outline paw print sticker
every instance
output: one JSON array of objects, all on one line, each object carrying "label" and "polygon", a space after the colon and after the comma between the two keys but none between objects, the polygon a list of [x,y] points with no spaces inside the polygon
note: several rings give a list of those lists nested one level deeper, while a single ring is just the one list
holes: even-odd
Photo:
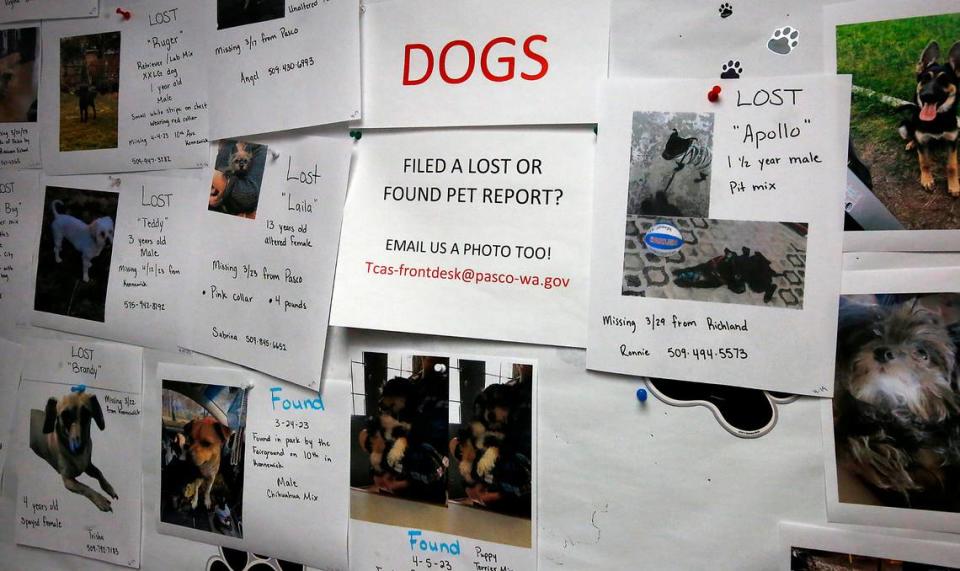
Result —
[{"label": "paw print sticker", "polygon": [[722,71],[719,78],[726,79],[736,79],[740,77],[743,72],[740,61],[729,60],[728,62],[722,65]]},{"label": "paw print sticker", "polygon": [[733,6],[729,3],[721,3],[719,10],[720,17],[725,19],[733,14]]},{"label": "paw print sticker", "polygon": [[773,52],[782,55],[789,55],[798,45],[799,31],[788,26],[775,30],[767,44],[768,49]]}]

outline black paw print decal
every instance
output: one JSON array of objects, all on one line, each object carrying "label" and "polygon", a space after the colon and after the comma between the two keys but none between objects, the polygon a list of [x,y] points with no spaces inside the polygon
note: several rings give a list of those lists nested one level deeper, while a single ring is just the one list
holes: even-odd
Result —
[{"label": "black paw print decal", "polygon": [[720,5],[719,12],[721,18],[727,18],[733,14],[733,6],[729,3],[723,3]]},{"label": "black paw print decal", "polygon": [[667,404],[680,407],[703,406],[711,411],[721,426],[733,435],[743,438],[757,438],[770,432],[774,427],[778,418],[777,406],[796,400],[797,396],[781,393],[770,393],[761,390],[693,382],[652,378],[647,381],[648,387],[657,398]]},{"label": "black paw print decal", "polygon": [[799,45],[799,31],[788,26],[785,27],[776,29],[768,41],[767,46],[770,51],[782,55],[788,55]]},{"label": "black paw print decal", "polygon": [[301,564],[293,563],[257,554],[221,547],[218,555],[214,556],[207,562],[206,571],[304,571],[305,567]]},{"label": "black paw print decal", "polygon": [[720,74],[720,78],[725,79],[735,79],[740,78],[743,70],[739,61],[729,60],[728,62],[722,65],[722,73]]}]

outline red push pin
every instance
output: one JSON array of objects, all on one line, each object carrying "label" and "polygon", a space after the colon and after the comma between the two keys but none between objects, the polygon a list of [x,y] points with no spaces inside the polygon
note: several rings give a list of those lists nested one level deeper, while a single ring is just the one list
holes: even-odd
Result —
[{"label": "red push pin", "polygon": [[707,99],[711,102],[716,102],[719,100],[719,96],[722,88],[718,85],[714,85],[712,89],[707,93]]},{"label": "red push pin", "polygon": [[132,13],[129,11],[123,9],[119,7],[116,9],[116,13],[122,16],[123,20],[130,20]]}]

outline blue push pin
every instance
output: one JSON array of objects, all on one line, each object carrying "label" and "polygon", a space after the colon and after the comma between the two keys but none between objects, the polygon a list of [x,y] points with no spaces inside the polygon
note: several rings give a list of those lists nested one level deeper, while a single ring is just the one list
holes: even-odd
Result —
[{"label": "blue push pin", "polygon": [[639,388],[636,392],[637,399],[642,403],[647,401],[648,395],[648,394],[647,390],[643,388]]},{"label": "blue push pin", "polygon": [[86,388],[87,387],[83,384],[79,384],[71,387],[71,392],[79,393],[81,394],[85,392]]}]

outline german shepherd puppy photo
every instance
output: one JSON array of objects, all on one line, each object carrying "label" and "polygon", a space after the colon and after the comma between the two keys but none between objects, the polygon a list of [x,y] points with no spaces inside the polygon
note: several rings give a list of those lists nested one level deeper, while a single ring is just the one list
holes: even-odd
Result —
[{"label": "german shepherd puppy photo", "polygon": [[899,133],[907,142],[907,150],[916,148],[919,160],[921,187],[932,192],[935,188],[931,147],[939,142],[944,142],[947,149],[946,174],[948,192],[955,197],[960,197],[960,184],[957,153],[958,143],[958,88],[960,84],[960,40],[954,43],[947,54],[946,58],[942,58],[939,44],[932,40],[922,52],[916,67],[916,89],[915,102],[908,107],[912,115],[900,125]]}]

